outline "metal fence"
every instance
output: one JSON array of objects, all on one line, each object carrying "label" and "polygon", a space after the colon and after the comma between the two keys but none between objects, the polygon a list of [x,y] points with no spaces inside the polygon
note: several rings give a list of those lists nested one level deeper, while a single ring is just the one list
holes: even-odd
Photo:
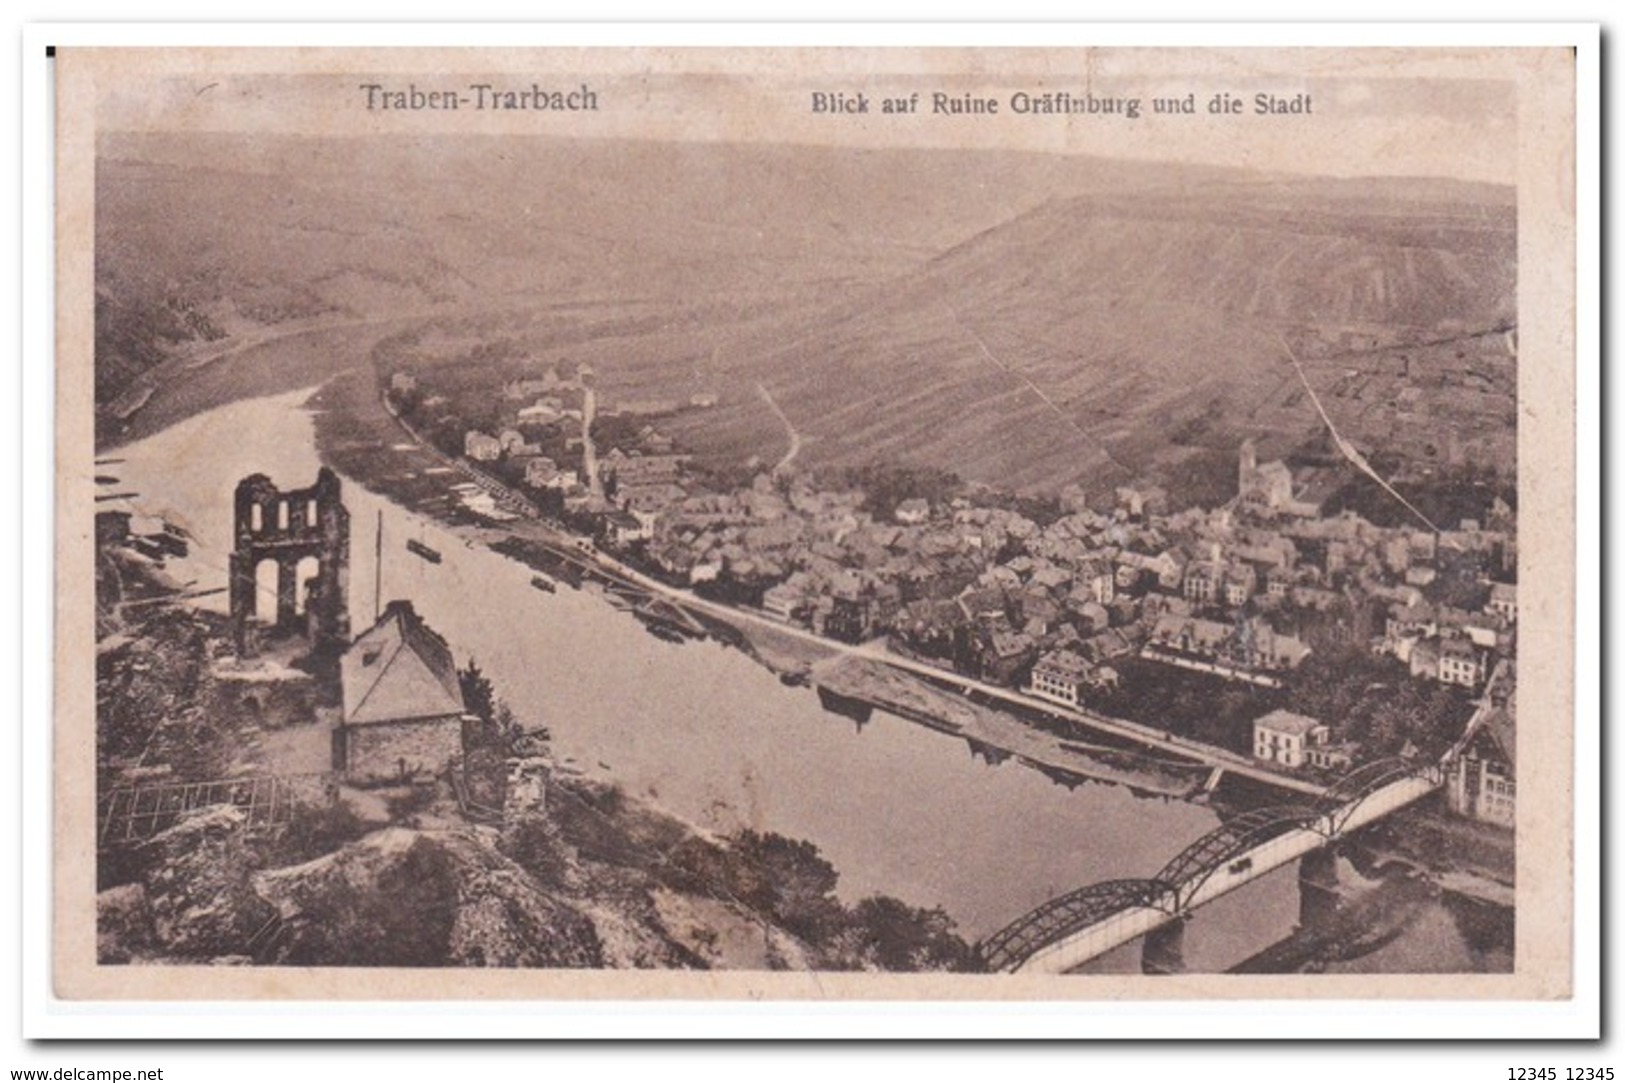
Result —
[{"label": "metal fence", "polygon": [[287,823],[297,805],[329,802],[337,779],[331,772],[283,776],[270,775],[183,782],[166,782],[113,789],[103,800],[99,818],[98,844],[103,847],[142,841],[174,826],[193,811],[223,804],[243,810],[250,828],[262,828]]}]

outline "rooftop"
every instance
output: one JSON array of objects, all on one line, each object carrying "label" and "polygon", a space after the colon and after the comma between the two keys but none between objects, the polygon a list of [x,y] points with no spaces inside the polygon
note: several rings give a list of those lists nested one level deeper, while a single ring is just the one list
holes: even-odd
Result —
[{"label": "rooftop", "polygon": [[447,643],[421,620],[409,601],[399,600],[390,602],[377,622],[354,641],[340,661],[344,721],[349,724],[376,723],[463,713],[464,703],[455,663]]},{"label": "rooftop", "polygon": [[1075,652],[1064,648],[1047,653],[1035,664],[1034,672],[1048,674],[1064,680],[1078,681],[1087,677],[1092,669],[1092,664]]},{"label": "rooftop", "polygon": [[1324,724],[1311,717],[1282,709],[1276,709],[1254,721],[1255,729],[1265,729],[1272,732],[1301,737],[1305,736]]}]

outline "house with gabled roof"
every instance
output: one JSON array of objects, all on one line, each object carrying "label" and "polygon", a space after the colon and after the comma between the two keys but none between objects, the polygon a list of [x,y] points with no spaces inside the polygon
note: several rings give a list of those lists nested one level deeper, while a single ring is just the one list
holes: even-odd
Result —
[{"label": "house with gabled roof", "polygon": [[1485,607],[1487,612],[1500,616],[1507,624],[1516,622],[1516,586],[1508,583],[1498,582],[1491,585],[1489,597]]},{"label": "house with gabled roof", "polygon": [[1508,707],[1496,706],[1489,710],[1466,743],[1452,765],[1448,781],[1448,795],[1451,808],[1457,813],[1474,819],[1507,827],[1515,826],[1516,788],[1515,782],[1516,740],[1514,716]]},{"label": "house with gabled roof", "polygon": [[1026,691],[1034,695],[1073,706],[1080,704],[1084,690],[1091,685],[1095,667],[1087,660],[1073,651],[1064,648],[1046,653],[1034,664]]},{"label": "house with gabled roof", "polygon": [[334,766],[352,782],[373,783],[405,781],[437,775],[462,753],[464,723],[475,719],[466,712],[457,669],[448,644],[417,615],[410,601],[399,600],[390,602],[376,623],[356,638],[340,659],[342,713],[333,738]]}]

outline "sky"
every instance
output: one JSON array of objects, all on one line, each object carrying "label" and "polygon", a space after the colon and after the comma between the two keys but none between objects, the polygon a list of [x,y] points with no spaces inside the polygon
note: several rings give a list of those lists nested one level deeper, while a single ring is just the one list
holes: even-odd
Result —
[{"label": "sky", "polygon": [[[96,50],[96,119],[99,130],[266,132],[336,135],[450,133],[797,143],[857,147],[993,147],[1212,164],[1327,175],[1424,175],[1513,184],[1518,156],[1519,81],[1539,76],[1533,50],[1261,49],[808,49],[766,48],[753,50],[595,49],[443,51]],[[591,111],[481,110],[369,110],[366,86],[470,95],[476,82],[504,89],[593,90],[598,108]],[[1067,116],[1016,110],[1019,94],[1031,101],[1052,93],[1116,102],[1108,111]],[[997,113],[954,114],[934,111],[935,96],[996,102]],[[864,114],[814,109],[819,95],[867,104]],[[1309,111],[1262,115],[1255,111],[1261,93]],[[1152,99],[1188,100],[1194,113],[1157,113]],[[881,112],[886,98],[910,102],[913,111],[892,116]],[[1216,97],[1239,101],[1240,112],[1215,113]],[[1138,100],[1138,117],[1126,116],[1127,100]]]}]

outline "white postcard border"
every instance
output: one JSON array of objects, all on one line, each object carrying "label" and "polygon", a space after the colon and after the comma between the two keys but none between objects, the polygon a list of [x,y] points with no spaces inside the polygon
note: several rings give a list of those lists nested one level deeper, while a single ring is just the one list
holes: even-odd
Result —
[{"label": "white postcard border", "polygon": [[[34,1037],[538,1037],[859,1036],[1196,1037],[1280,1036],[1285,1025],[1303,1036],[1462,1037],[1562,1037],[1594,1032],[1598,1022],[1598,892],[1599,794],[1588,764],[1598,763],[1599,676],[1595,664],[1599,551],[1595,494],[1601,447],[1598,341],[1597,42],[1595,27],[1550,24],[1462,25],[1004,25],[719,26],[714,24],[505,26],[388,27],[389,41],[431,44],[512,44],[521,37],[548,44],[877,44],[1291,44],[1575,44],[1578,54],[1576,230],[1580,248],[1577,306],[1578,389],[1577,448],[1578,637],[1576,641],[1575,998],[1566,1002],[1425,1001],[980,1003],[608,1002],[467,1004],[66,1002],[49,996],[50,938],[46,934],[51,889],[49,764],[50,656],[51,577],[34,572],[22,581],[24,613],[22,730],[25,839],[24,943],[25,1032]],[[25,143],[25,266],[52,267],[49,86],[44,44],[378,44],[381,28],[375,25],[289,25],[34,25],[24,31]],[[51,562],[53,382],[49,365],[23,365],[23,561],[32,570]],[[24,276],[24,358],[42,359],[53,355],[52,275]]]}]

